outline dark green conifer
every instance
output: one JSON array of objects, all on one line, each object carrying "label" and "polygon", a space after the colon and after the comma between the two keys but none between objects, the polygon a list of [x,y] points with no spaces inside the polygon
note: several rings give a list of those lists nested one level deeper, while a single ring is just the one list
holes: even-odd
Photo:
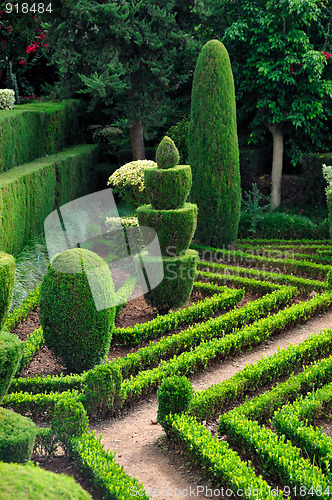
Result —
[{"label": "dark green conifer", "polygon": [[223,245],[228,245],[236,240],[240,216],[241,196],[239,160],[234,83],[229,57],[226,49],[222,43],[217,40],[212,40],[204,45],[198,58],[193,81],[190,122],[188,135],[189,163],[192,168],[192,179],[191,201],[198,205],[197,236],[202,243],[219,247]]}]

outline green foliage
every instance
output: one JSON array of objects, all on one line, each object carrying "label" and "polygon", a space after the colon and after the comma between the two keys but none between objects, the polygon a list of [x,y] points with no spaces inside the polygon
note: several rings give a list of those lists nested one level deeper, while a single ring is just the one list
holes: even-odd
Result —
[{"label": "green foliage", "polygon": [[7,331],[9,332],[13,329],[23,320],[27,317],[32,310],[38,306],[39,302],[40,285],[37,285],[37,287],[30,291],[27,296],[21,303],[19,307],[15,309],[9,314],[5,323],[2,329],[3,331]]},{"label": "green foliage", "polygon": [[[112,116],[112,123],[121,128],[129,125],[137,119],[142,119],[146,138],[154,138],[172,111],[168,89],[180,80],[187,78],[192,70],[193,55],[199,45],[195,23],[199,23],[199,4],[191,0],[187,2],[179,2],[159,0],[146,0],[142,2],[107,2],[82,0],[80,4],[61,0],[54,8],[52,15],[48,16],[48,39],[51,50],[51,61],[57,66],[61,78],[53,93],[61,97],[83,91],[89,98],[89,109],[93,109],[99,104],[103,111]],[[110,24],[109,18],[117,21]]]},{"label": "green foliage", "polygon": [[191,382],[186,377],[174,376],[164,379],[159,388],[157,393],[158,401],[158,407],[157,418],[159,423],[163,426],[165,430],[169,429],[166,417],[172,414],[181,414],[187,411],[194,394],[193,388]]},{"label": "green foliage", "polygon": [[143,205],[137,209],[138,220],[141,226],[150,227],[154,229],[157,234],[162,255],[170,256],[180,255],[182,252],[187,250],[194,235],[197,221],[197,205],[186,203],[182,207],[169,210],[156,210],[150,205]]},{"label": "green foliage", "polygon": [[16,372],[22,355],[22,343],[17,336],[6,332],[0,332],[0,405],[7,391],[12,379]]},{"label": "green foliage", "polygon": [[189,121],[189,117],[186,116],[170,128],[166,134],[168,136],[177,144],[178,152],[179,150],[180,160],[182,164],[187,164],[189,160],[188,159],[188,137]]},{"label": "green foliage", "polygon": [[122,375],[118,366],[110,364],[106,364],[98,366],[91,370],[89,370],[85,377],[84,383],[85,387],[85,405],[89,414],[96,414],[100,417],[105,417],[113,407],[119,407],[120,398],[119,400],[122,380]]},{"label": "green foliage", "polygon": [[96,161],[97,147],[93,145],[77,145],[66,149],[59,153],[41,158],[25,164],[0,175],[0,198],[2,202],[0,206],[0,238],[2,250],[16,255],[30,239],[43,231],[45,218],[51,213],[56,202],[61,206],[75,198],[87,194],[93,185],[91,178],[92,168]]},{"label": "green foliage", "polygon": [[179,152],[172,139],[165,135],[161,142],[160,142],[156,151],[156,161],[159,169],[166,169],[173,168],[178,165],[179,159]]},{"label": "green foliage", "polygon": [[[171,435],[181,447],[194,461],[199,463],[214,480],[216,479],[221,482],[234,491],[242,490],[242,492],[246,491],[246,498],[257,500],[258,491],[260,500],[269,500],[271,497],[271,488],[261,476],[257,476],[254,468],[249,463],[242,461],[237,453],[231,449],[226,441],[219,441],[216,437],[212,437],[210,432],[202,425],[197,422],[193,417],[184,414],[182,415],[173,415],[169,417],[168,424],[171,428]],[[282,492],[280,492],[275,498],[282,498]]]},{"label": "green foliage", "polygon": [[233,243],[237,236],[240,214],[241,196],[239,158],[236,118],[235,96],[233,76],[227,51],[223,44],[217,40],[210,40],[203,48],[197,61],[193,82],[190,120],[188,140],[189,150],[189,162],[192,168],[193,180],[191,198],[198,206],[198,217],[197,236],[203,244],[223,246]]},{"label": "green foliage", "polygon": [[156,164],[154,161],[146,160],[137,160],[124,165],[118,169],[109,177],[107,185],[108,185],[113,189],[114,193],[118,195],[128,203],[136,207],[148,201],[148,199],[145,191],[144,176],[145,169],[155,168]]},{"label": "green foliage", "polygon": [[64,394],[59,396],[54,406],[54,411],[50,426],[51,430],[56,436],[60,442],[64,445],[67,450],[70,450],[70,442],[72,437],[80,436],[86,432],[87,432],[89,426],[89,422],[87,414],[82,403],[76,399],[70,394]]},{"label": "green foliage", "polygon": [[2,111],[0,121],[0,173],[5,172],[15,167],[34,160],[45,155],[50,155],[62,150],[67,144],[71,143],[78,133],[78,111],[79,101],[72,100],[72,101],[65,100],[61,102],[43,103],[36,103],[18,106],[12,111]]},{"label": "green foliage", "polygon": [[323,164],[322,168],[323,176],[326,182],[327,182],[327,186],[325,190],[327,203],[328,211],[329,229],[330,237],[332,237],[332,166],[328,166],[324,164]]},{"label": "green foliage", "polygon": [[37,429],[35,424],[30,419],[17,414],[5,409],[0,408],[0,462],[26,463],[30,460],[33,446],[35,441],[36,433]]},{"label": "green foliage", "polygon": [[70,249],[57,255],[53,260],[42,283],[40,294],[40,320],[43,328],[45,343],[62,361],[71,371],[80,372],[89,369],[101,362],[108,351],[111,340],[111,331],[114,325],[115,307],[110,307],[97,311],[86,273],[89,273],[90,281],[96,284],[95,291],[101,300],[111,304],[114,288],[110,272],[104,261],[98,255],[83,249]]},{"label": "green foliage", "polygon": [[63,474],[57,474],[29,465],[24,465],[8,464],[0,462],[1,492],[4,498],[11,499],[38,500],[57,500],[67,498],[74,500],[92,500],[90,494],[84,490],[73,478]]},{"label": "green foliage", "polygon": [[95,432],[91,434],[84,434],[71,440],[72,452],[78,465],[90,478],[96,488],[101,489],[105,500],[128,500],[136,491],[138,496],[144,500],[149,500],[148,496],[144,491],[143,487],[138,484],[138,480],[127,475],[122,466],[118,465],[115,459],[115,453],[105,449],[100,441],[101,437],[95,439]]},{"label": "green foliage", "polygon": [[332,268],[328,271],[327,276],[327,287],[330,291],[332,288]]},{"label": "green foliage", "polygon": [[330,65],[322,51],[331,50],[332,41],[329,26],[331,14],[327,2],[318,2],[314,0],[299,2],[271,0],[267,5],[265,1],[237,0],[230,2],[223,0],[211,4],[210,25],[216,37],[220,37],[226,45],[231,57],[234,74],[238,106],[240,110],[239,123],[249,127],[249,143],[266,141],[266,123],[277,124],[288,134],[290,145],[285,152],[296,163],[301,153],[330,151],[331,147],[327,119],[331,119],[331,81],[328,71]]},{"label": "green foliage", "polygon": [[0,252],[0,332],[6,321],[7,315],[9,311],[13,293],[15,276],[15,261],[14,257],[5,253]]},{"label": "green foliage", "polygon": [[[177,309],[187,304],[192,290],[196,272],[197,254],[194,250],[186,250],[182,255],[175,257],[163,257],[163,261],[164,277],[162,282],[156,287],[145,294],[145,299],[148,304],[157,309],[159,314],[164,314],[168,313],[170,309]],[[159,267],[160,261],[157,256],[154,260],[152,256],[149,261],[152,270],[154,265]]]},{"label": "green foliage", "polygon": [[274,239],[274,238],[303,239],[309,238],[314,239],[320,239],[327,238],[329,234],[329,229],[326,221],[316,224],[310,219],[301,215],[293,215],[283,212],[272,212],[262,213],[254,219],[254,225],[251,213],[246,212],[242,212],[239,227],[239,238],[247,238],[254,235],[257,238],[262,237]]},{"label": "green foliage", "polygon": [[192,175],[190,165],[180,165],[173,168],[163,169],[158,168],[146,169],[144,172],[144,181],[149,202],[151,203],[154,209],[167,210],[179,208],[184,204],[189,194],[192,183]]}]

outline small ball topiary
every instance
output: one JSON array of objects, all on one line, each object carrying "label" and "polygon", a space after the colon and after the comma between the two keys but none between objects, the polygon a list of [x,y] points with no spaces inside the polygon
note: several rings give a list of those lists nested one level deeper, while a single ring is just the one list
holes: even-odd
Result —
[{"label": "small ball topiary", "polygon": [[73,478],[63,474],[57,474],[43,470],[38,467],[27,465],[8,464],[0,462],[0,472],[1,498],[5,499],[30,500],[58,500],[62,499],[81,500],[92,500],[91,495],[82,488]]},{"label": "small ball topiary", "polygon": [[20,463],[26,463],[30,460],[33,446],[36,438],[37,428],[35,424],[28,418],[20,415],[4,408],[0,408],[0,461]]},{"label": "small ball topiary", "polygon": [[89,422],[87,414],[82,403],[74,398],[73,395],[63,394],[56,401],[50,428],[64,446],[66,450],[71,450],[70,438],[79,436],[87,432],[89,426]]},{"label": "small ball topiary", "polygon": [[15,261],[14,257],[6,253],[0,252],[0,331],[3,326],[6,320],[7,315],[9,310],[13,292],[14,287],[15,275]]},{"label": "small ball topiary", "polygon": [[156,161],[158,165],[158,168],[163,169],[167,169],[175,167],[179,161],[179,152],[177,148],[171,138],[167,136],[165,136],[160,143],[157,149],[156,154]]},{"label": "small ball topiary", "polygon": [[[114,325],[115,306],[100,310],[96,308],[95,301],[110,304],[114,303],[114,287],[110,272],[104,260],[96,254],[86,249],[74,248],[65,251],[55,256],[42,282],[40,293],[40,319],[43,330],[46,345],[57,355],[71,372],[81,372],[92,368],[103,360],[109,349],[111,340],[111,332]],[[89,286],[93,280],[94,298]]]},{"label": "small ball topiary", "polygon": [[163,426],[166,431],[170,428],[167,422],[166,417],[171,414],[177,414],[185,412],[188,408],[194,394],[193,388],[191,382],[186,377],[182,376],[182,377],[175,375],[176,376],[169,377],[163,380],[157,392],[158,404],[157,421]]},{"label": "small ball topiary", "polygon": [[96,367],[88,372],[85,378],[85,405],[89,415],[95,414],[99,417],[104,417],[111,411],[117,407],[120,401],[120,392],[122,380],[122,376],[120,368],[109,364],[105,364]]}]

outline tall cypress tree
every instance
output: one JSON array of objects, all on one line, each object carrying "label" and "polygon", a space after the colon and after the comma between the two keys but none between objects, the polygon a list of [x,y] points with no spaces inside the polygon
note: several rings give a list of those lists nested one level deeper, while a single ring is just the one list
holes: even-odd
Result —
[{"label": "tall cypress tree", "polygon": [[204,45],[198,58],[194,75],[192,91],[191,112],[188,138],[189,156],[189,163],[192,168],[193,181],[191,193],[191,200],[198,205],[197,236],[203,244],[218,246],[228,245],[236,240],[240,216],[241,196],[238,141],[237,134],[235,97],[234,82],[229,57],[226,49],[222,43],[216,40],[212,40]]}]

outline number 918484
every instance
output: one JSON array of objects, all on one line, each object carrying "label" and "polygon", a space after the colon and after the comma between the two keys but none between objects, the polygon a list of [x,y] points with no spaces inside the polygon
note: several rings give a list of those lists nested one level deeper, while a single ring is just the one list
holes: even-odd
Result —
[{"label": "number 918484", "polygon": [[35,14],[52,13],[52,3],[47,4],[41,3],[34,3],[30,4],[26,3],[6,3],[5,10],[7,14],[15,13],[20,14],[26,14],[31,13]]}]

